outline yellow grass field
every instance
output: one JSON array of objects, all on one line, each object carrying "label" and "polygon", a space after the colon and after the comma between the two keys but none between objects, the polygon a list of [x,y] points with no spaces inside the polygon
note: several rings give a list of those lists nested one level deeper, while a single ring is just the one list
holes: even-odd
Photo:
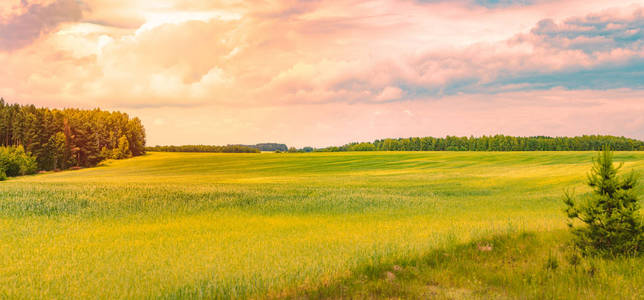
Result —
[{"label": "yellow grass field", "polygon": [[[21,177],[0,183],[0,298],[219,298],[294,297],[306,290],[313,297],[342,297],[340,283],[366,272],[399,262],[410,261],[431,255],[440,249],[451,249],[456,252],[470,242],[529,233],[554,245],[564,243],[566,223],[561,196],[566,187],[575,187],[579,195],[589,190],[583,184],[595,153],[589,152],[350,152],[346,153],[279,154],[271,153],[249,154],[151,153],[144,156],[120,161],[110,161],[96,168]],[[614,279],[598,297],[615,295],[635,298],[642,297],[642,258],[616,262],[596,262],[601,274]],[[436,279],[459,289],[499,292],[513,298],[549,296],[547,288],[537,292],[531,282],[489,282],[446,279],[436,272]],[[616,161],[625,162],[624,169],[644,172],[644,152],[617,152]],[[349,287],[347,292],[367,298],[370,292]],[[561,284],[586,284],[573,278]],[[380,280],[377,275],[368,275],[366,281]],[[468,279],[468,270],[456,272]],[[585,292],[592,296],[593,286],[588,286]],[[475,295],[455,293],[456,298]],[[640,186],[637,193],[644,196],[644,188]],[[568,291],[571,298],[578,294]]]}]

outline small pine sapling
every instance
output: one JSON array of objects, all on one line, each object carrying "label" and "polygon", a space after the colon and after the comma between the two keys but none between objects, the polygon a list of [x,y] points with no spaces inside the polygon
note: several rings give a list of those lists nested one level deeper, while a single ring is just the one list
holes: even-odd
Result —
[{"label": "small pine sapling", "polygon": [[[618,172],[623,164],[615,167],[613,163],[613,154],[609,147],[605,147],[598,155],[588,176],[587,184],[592,188],[592,194],[581,201],[575,201],[575,197],[569,192],[564,194],[565,211],[569,219],[569,226],[574,236],[574,245],[585,255],[614,256],[638,256],[644,252],[644,226],[640,214],[638,200],[635,188],[638,183],[638,178],[633,171],[627,176],[618,176]],[[574,220],[581,221],[582,226],[575,226]]]}]

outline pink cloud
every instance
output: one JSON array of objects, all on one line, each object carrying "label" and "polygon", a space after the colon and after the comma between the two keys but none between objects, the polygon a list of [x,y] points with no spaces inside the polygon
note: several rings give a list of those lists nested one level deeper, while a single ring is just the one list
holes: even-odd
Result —
[{"label": "pink cloud", "polygon": [[[587,17],[532,23],[533,29],[524,33],[504,29],[507,22],[499,21],[499,15],[513,20],[516,15],[534,17],[536,11],[548,9],[549,1],[534,8],[491,9],[456,3],[381,2],[341,1],[330,3],[318,1],[304,2],[271,2],[264,5],[222,5],[231,15],[239,14],[239,18],[214,17],[210,19],[196,18],[190,22],[190,15],[204,15],[186,11],[174,12],[182,17],[181,21],[172,18],[172,9],[179,4],[170,1],[166,3],[170,10],[156,2],[141,2],[131,7],[122,2],[95,1],[88,4],[92,9],[88,20],[102,19],[109,25],[110,15],[105,12],[122,10],[135,18],[145,17],[147,10],[167,17],[167,24],[141,25],[148,30],[126,31],[116,28],[111,32],[69,33],[75,31],[65,27],[65,35],[56,34],[21,54],[12,54],[11,60],[39,60],[52,48],[75,44],[72,55],[78,61],[88,62],[80,68],[98,71],[98,76],[76,77],[76,67],[57,68],[57,80],[73,83],[73,91],[64,85],[57,94],[60,99],[71,103],[79,93],[85,100],[124,106],[201,105],[207,103],[269,105],[273,103],[383,101],[383,91],[399,91],[400,100],[444,95],[458,91],[454,86],[461,86],[464,92],[475,92],[480,85],[493,85],[500,79],[532,73],[544,73],[595,67],[602,64],[625,63],[630,59],[642,57],[641,43],[634,48],[615,46],[591,53],[577,47],[608,44],[611,40],[602,36],[550,37],[543,33],[588,32],[590,27],[583,25],[584,18],[621,23],[641,19],[641,9],[637,8],[605,12]],[[15,83],[15,95],[38,90],[37,83],[50,79],[39,69],[24,70],[29,76]],[[78,51],[94,43],[94,51]],[[202,9],[213,12],[214,7],[202,5]],[[227,14],[220,8],[214,16]],[[404,88],[412,88],[417,92],[408,93]],[[464,40],[456,41],[453,36],[462,36]]]},{"label": "pink cloud", "polygon": [[[11,101],[38,104],[125,109],[145,117],[146,126],[168,133],[171,125],[181,129],[180,121],[201,122],[208,128],[226,128],[227,133],[211,133],[213,142],[227,143],[237,139],[254,140],[261,128],[271,128],[274,140],[307,141],[306,132],[329,135],[329,144],[388,136],[503,133],[514,134],[571,134],[588,130],[618,132],[621,125],[625,134],[640,134],[642,118],[632,113],[643,99],[632,65],[644,62],[644,44],[639,36],[643,20],[642,1],[632,1],[636,5],[613,8],[615,2],[598,0],[536,1],[533,5],[484,7],[469,1],[450,1],[423,3],[418,1],[189,1],[157,1],[89,0],[82,16],[74,16],[38,29],[38,38],[32,38],[10,53],[0,51],[0,95]],[[28,13],[15,4],[0,7],[3,25],[9,16]],[[600,111],[610,111],[609,122],[587,123],[584,118],[597,118]],[[611,125],[622,111],[630,116],[628,124]],[[356,126],[342,138],[332,135],[344,126]],[[162,137],[150,132],[151,142],[170,143]],[[177,133],[188,142],[201,142],[189,134]],[[222,120],[237,119],[239,123],[207,121],[208,116]],[[602,79],[606,67],[619,76]],[[57,3],[70,3],[60,0],[39,3],[43,7]],[[615,103],[619,110],[612,111],[607,103]],[[368,124],[364,131],[356,124]]]},{"label": "pink cloud", "polygon": [[18,49],[30,44],[41,36],[57,29],[62,23],[71,22],[75,22],[81,19],[84,8],[78,1],[72,0],[57,0],[46,5],[40,4],[27,4],[27,1],[22,1],[12,10],[17,13],[6,17],[0,24],[0,50],[13,50]]}]

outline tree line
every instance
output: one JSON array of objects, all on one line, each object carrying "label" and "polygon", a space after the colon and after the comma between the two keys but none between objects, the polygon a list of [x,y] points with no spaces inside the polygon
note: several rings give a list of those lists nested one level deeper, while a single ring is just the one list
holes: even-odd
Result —
[{"label": "tree line", "polygon": [[73,167],[89,167],[94,166],[104,159],[120,159],[145,154],[145,130],[139,118],[131,118],[125,113],[103,111],[99,109],[88,110],[74,109],[61,109],[38,108],[33,105],[8,104],[0,97],[0,147],[6,147],[5,152],[22,152],[26,155],[34,157],[37,170],[67,169]]},{"label": "tree line", "polygon": [[258,150],[262,151],[275,151],[284,152],[288,151],[288,148],[286,144],[274,143],[258,143],[260,144],[250,145],[242,145],[248,147],[260,149]]},{"label": "tree line", "polygon": [[644,151],[644,141],[629,138],[606,135],[587,135],[572,137],[552,137],[544,136],[522,137],[499,135],[494,136],[466,137],[447,136],[438,138],[434,137],[420,137],[379,139],[372,142],[349,143],[342,146],[334,146],[323,148],[304,147],[300,149],[293,147],[287,148],[286,144],[270,143],[251,145],[231,145],[223,146],[201,145],[163,146],[147,147],[146,151],[175,152],[202,152],[225,153],[252,153],[264,151],[287,152],[291,153],[324,152],[367,151],[596,151],[607,145],[616,151]]},{"label": "tree line", "polygon": [[644,142],[636,139],[606,135],[586,135],[574,137],[550,137],[546,136],[520,137],[501,135],[493,135],[495,136],[465,137],[448,136],[443,138],[428,137],[392,138],[376,140],[372,142],[352,143],[337,147],[329,147],[314,150],[320,152],[363,151],[592,151],[601,150],[603,146],[608,146],[612,149],[619,151],[644,151]]},{"label": "tree line", "polygon": [[243,145],[228,145],[224,146],[208,145],[193,145],[171,146],[157,146],[151,147],[146,147],[146,151],[155,152],[190,152],[213,153],[257,153],[262,152],[256,148]]},{"label": "tree line", "polygon": [[216,153],[257,153],[264,151],[285,152],[289,150],[288,145],[277,143],[260,143],[253,145],[235,144],[223,146],[211,145],[199,145],[161,146],[147,147],[146,150],[153,152],[193,152]]}]

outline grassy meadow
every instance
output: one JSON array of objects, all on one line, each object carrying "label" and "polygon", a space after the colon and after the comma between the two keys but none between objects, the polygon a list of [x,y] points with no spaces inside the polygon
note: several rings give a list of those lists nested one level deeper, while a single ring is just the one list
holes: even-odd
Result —
[{"label": "grassy meadow", "polygon": [[[568,237],[561,196],[564,188],[575,187],[579,195],[589,191],[583,184],[595,152],[349,152],[345,153],[273,154],[152,153],[132,159],[108,162],[95,168],[22,177],[0,183],[0,298],[371,298],[376,297],[437,298],[644,298],[644,262],[643,258],[611,261],[577,258],[564,246]],[[644,152],[617,152],[615,158],[626,170],[635,169],[644,175]],[[644,185],[637,190],[644,198]]]}]

